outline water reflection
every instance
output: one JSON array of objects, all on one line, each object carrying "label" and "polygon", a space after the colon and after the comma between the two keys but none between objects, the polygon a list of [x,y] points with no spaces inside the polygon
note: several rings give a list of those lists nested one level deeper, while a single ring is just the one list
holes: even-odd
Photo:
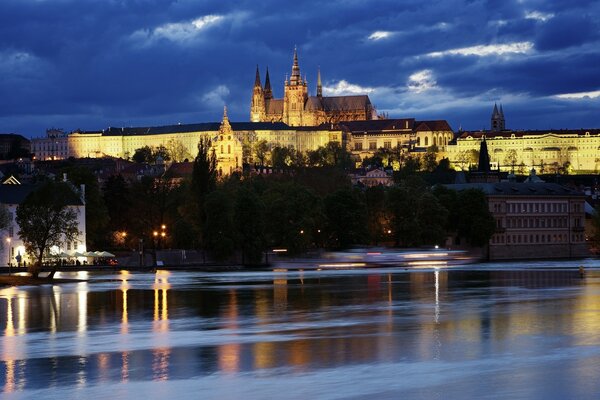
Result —
[{"label": "water reflection", "polygon": [[[100,276],[88,283],[0,290],[0,320],[3,326],[1,371],[3,392],[60,387],[84,388],[112,382],[179,380],[219,373],[233,377],[250,370],[266,373],[281,367],[293,374],[352,365],[425,361],[440,362],[478,360],[523,352],[548,352],[576,346],[599,346],[597,310],[600,306],[598,278],[593,271],[583,281],[575,271],[453,271],[437,269],[408,273],[386,270],[361,271],[357,273],[286,271],[250,274],[233,277],[158,271],[153,275],[122,272],[110,279]],[[591,368],[588,360],[580,360],[579,368]],[[539,341],[540,335],[552,337],[554,341]]]}]

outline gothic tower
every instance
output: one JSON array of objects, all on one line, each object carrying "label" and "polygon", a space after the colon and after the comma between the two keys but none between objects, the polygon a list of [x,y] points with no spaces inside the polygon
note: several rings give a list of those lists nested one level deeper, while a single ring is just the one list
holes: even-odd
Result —
[{"label": "gothic tower", "polygon": [[503,112],[502,105],[500,105],[500,109],[499,111],[496,103],[495,103],[493,111],[491,118],[491,130],[494,131],[501,131],[505,130],[505,120]]},{"label": "gothic tower", "polygon": [[283,122],[293,126],[299,126],[303,125],[303,113],[305,104],[308,97],[308,90],[306,81],[301,78],[298,62],[297,50],[294,48],[294,55],[292,71],[289,81],[286,79],[284,87]]},{"label": "gothic tower", "polygon": [[273,98],[269,74],[268,68],[267,66],[265,83],[264,92],[264,96],[265,100],[268,100]]},{"label": "gothic tower", "polygon": [[[265,101],[265,90],[264,92],[261,84],[258,65],[256,69],[256,74],[251,104],[250,121],[253,122],[259,122],[264,120],[266,114]],[[267,74],[267,84],[268,82],[268,71]],[[270,91],[270,82],[269,84],[269,93]]]},{"label": "gothic tower", "polygon": [[320,66],[318,70],[317,81],[317,95],[318,97],[322,97],[322,83],[321,81]]}]

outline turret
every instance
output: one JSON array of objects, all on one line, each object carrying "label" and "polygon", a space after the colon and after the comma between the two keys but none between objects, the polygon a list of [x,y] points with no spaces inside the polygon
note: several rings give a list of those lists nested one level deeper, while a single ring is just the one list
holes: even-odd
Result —
[{"label": "turret", "polygon": [[288,81],[286,76],[286,81],[284,89],[283,120],[286,123],[292,126],[299,126],[303,125],[303,116],[305,104],[308,97],[308,90],[305,79],[304,81],[301,76],[298,60],[297,50],[295,47],[293,60],[292,73]]},{"label": "turret", "polygon": [[316,92],[318,97],[322,97],[322,83],[321,81],[320,66],[318,70],[317,81],[317,92]]},{"label": "turret", "polygon": [[251,104],[250,120],[253,122],[260,122],[264,120],[266,112],[265,103],[265,95],[261,83],[258,65],[257,65],[252,97]]},{"label": "turret", "polygon": [[264,98],[267,99],[271,99],[273,98],[270,80],[268,68],[267,67],[266,74],[265,84],[264,91]]},{"label": "turret", "polygon": [[494,131],[501,131],[505,130],[505,121],[503,112],[502,105],[500,105],[500,111],[499,111],[496,103],[495,103],[491,118],[491,130]]}]

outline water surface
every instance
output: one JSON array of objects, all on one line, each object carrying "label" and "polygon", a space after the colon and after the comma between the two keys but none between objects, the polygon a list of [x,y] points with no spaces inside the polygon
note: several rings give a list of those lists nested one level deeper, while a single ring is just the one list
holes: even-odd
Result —
[{"label": "water surface", "polygon": [[176,272],[96,274],[79,273],[88,282],[34,287],[0,289],[0,387],[5,398],[73,399],[78,398],[146,398],[282,399],[457,399],[461,398],[600,399],[600,273],[597,261],[586,261],[587,275],[581,278],[573,263],[477,264],[468,270],[423,268],[418,270],[386,269],[232,272],[224,273]]}]

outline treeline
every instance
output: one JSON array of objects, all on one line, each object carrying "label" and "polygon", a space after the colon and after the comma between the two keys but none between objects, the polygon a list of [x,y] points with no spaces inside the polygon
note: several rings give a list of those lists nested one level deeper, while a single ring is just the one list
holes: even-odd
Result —
[{"label": "treeline", "polygon": [[480,246],[486,243],[494,230],[494,223],[482,192],[471,190],[456,192],[439,185],[427,185],[422,174],[415,171],[397,175],[398,183],[391,187],[354,188],[345,171],[332,158],[330,166],[291,168],[286,173],[273,175],[248,175],[234,174],[218,181],[214,156],[207,142],[201,141],[191,177],[181,182],[175,182],[165,177],[143,177],[137,181],[127,181],[120,175],[111,176],[100,188],[91,171],[77,167],[68,167],[63,170],[75,184],[86,183],[87,230],[88,248],[137,248],[141,239],[146,247],[204,249],[213,259],[226,260],[234,256],[249,264],[260,262],[265,251],[274,248],[286,248],[289,254],[298,254],[314,248],[342,249],[357,245],[391,245],[405,247],[428,245],[443,245],[448,234],[459,235],[472,245]]}]

